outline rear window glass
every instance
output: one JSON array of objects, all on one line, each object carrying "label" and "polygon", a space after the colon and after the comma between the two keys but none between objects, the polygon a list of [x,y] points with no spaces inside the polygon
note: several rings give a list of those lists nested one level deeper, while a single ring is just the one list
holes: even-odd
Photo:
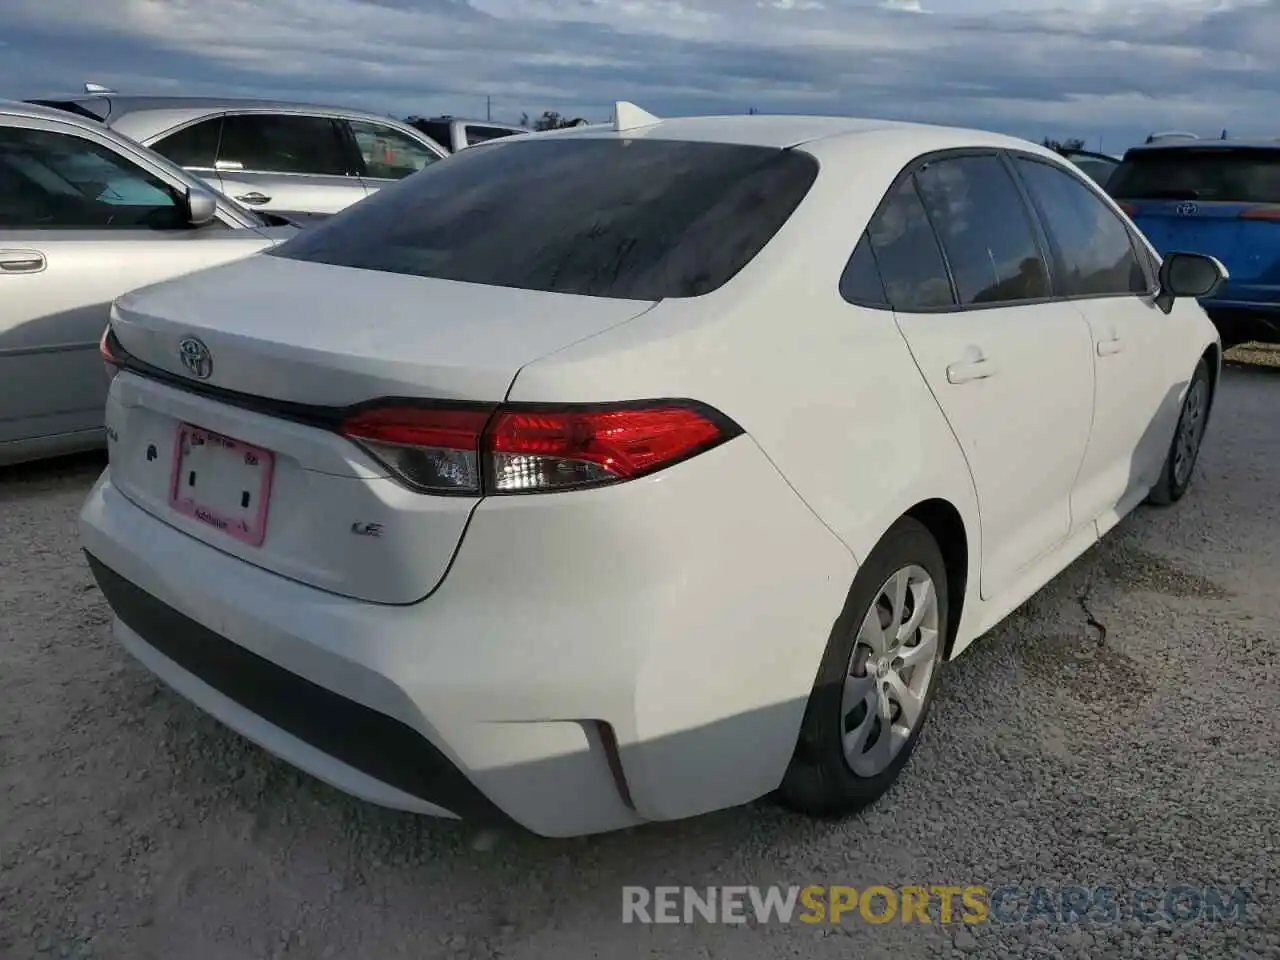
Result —
[{"label": "rear window glass", "polygon": [[1194,200],[1251,203],[1280,203],[1280,149],[1180,148],[1130,151],[1105,186],[1115,198],[1127,200]]},{"label": "rear window glass", "polygon": [[275,256],[356,268],[524,289],[636,300],[693,297],[718,289],[751,261],[790,216],[816,179],[818,167],[814,157],[796,151],[737,145],[648,140],[511,137],[465,150],[377,193],[342,214],[303,233],[272,251]]},{"label": "rear window glass", "polygon": [[26,102],[46,106],[72,113],[93,120],[104,121],[109,113],[109,103],[100,99],[91,99],[84,101],[34,99]]}]

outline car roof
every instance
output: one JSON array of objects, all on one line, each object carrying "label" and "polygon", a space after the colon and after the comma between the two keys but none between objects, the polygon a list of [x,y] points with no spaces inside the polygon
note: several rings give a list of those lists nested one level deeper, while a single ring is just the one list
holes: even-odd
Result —
[{"label": "car roof", "polygon": [[300,112],[324,116],[336,116],[402,124],[397,118],[362,109],[293,101],[248,98],[93,94],[82,93],[66,96],[48,96],[31,99],[41,101],[71,103],[88,110],[91,106],[106,106],[104,122],[139,141],[209,114],[238,110]]},{"label": "car roof", "polygon": [[426,122],[454,123],[454,122],[472,125],[488,126],[503,129],[519,130],[526,129],[515,124],[470,117],[449,115],[435,116],[418,118]]},{"label": "car roof", "polygon": [[594,138],[620,136],[633,139],[646,138],[695,141],[767,147],[783,149],[819,141],[854,138],[893,139],[921,146],[921,152],[955,146],[1028,149],[1049,155],[1050,151],[1024,140],[986,131],[873,118],[752,114],[740,115],[669,118],[620,131],[611,123],[539,132],[536,137],[573,137]]},{"label": "car roof", "polygon": [[1280,150],[1280,139],[1260,139],[1190,139],[1161,141],[1133,146],[1126,152],[1126,156],[1153,151],[1173,151],[1227,149],[1249,149]]}]

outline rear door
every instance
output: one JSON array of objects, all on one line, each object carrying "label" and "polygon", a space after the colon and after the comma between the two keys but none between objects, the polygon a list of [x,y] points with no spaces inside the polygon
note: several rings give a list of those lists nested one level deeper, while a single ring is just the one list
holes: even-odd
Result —
[{"label": "rear door", "polygon": [[250,228],[233,229],[221,220],[201,228],[188,227],[177,184],[82,129],[38,120],[15,120],[0,129],[0,443],[102,429],[107,377],[98,354],[98,341],[107,324],[111,300],[131,289],[209,265],[244,256],[271,243]]},{"label": "rear door", "polygon": [[1122,219],[1084,180],[1062,167],[1032,156],[1019,156],[1014,164],[1044,227],[1053,254],[1056,291],[1074,305],[1088,321],[1094,344],[1095,412],[1089,446],[1072,499],[1074,517],[1085,520],[1098,519],[1102,534],[1146,496],[1163,463],[1178,405],[1178,372],[1166,368],[1170,342],[1176,337],[1176,321],[1154,305],[1155,276],[1148,256]]},{"label": "rear door", "polygon": [[1227,268],[1231,279],[1214,299],[1273,302],[1280,300],[1280,147],[1221,144],[1131,149],[1108,185],[1108,192],[1124,206],[1134,221],[1161,254],[1174,251],[1199,252],[1217,257]]},{"label": "rear door", "polygon": [[901,330],[920,369],[962,448],[974,479],[979,502],[982,548],[981,593],[984,599],[1002,594],[1029,565],[1066,540],[1074,528],[1070,494],[1086,448],[1093,410],[1092,342],[1086,322],[1070,304],[1053,301],[1048,269],[1034,222],[1003,159],[993,152],[932,158],[900,182],[870,225],[868,236]]},{"label": "rear door", "polygon": [[254,208],[273,211],[335,214],[367,194],[360,176],[360,160],[339,122],[329,117],[284,113],[246,112],[225,115],[216,165],[223,192]]}]

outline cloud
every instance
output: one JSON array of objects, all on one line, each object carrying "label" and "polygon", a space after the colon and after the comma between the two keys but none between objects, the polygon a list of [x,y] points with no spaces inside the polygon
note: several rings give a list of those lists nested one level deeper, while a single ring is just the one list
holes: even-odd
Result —
[{"label": "cloud", "polygon": [[607,117],[613,100],[631,100],[658,114],[767,111],[884,116],[981,126],[1029,136],[1082,136],[1116,150],[1153,129],[1186,128],[1209,133],[1276,134],[1268,118],[1280,115],[1280,76],[1270,66],[1280,38],[1280,0],[289,0],[96,0],[8,0],[0,32],[0,92],[15,97],[74,90],[89,79],[126,91],[269,96],[366,106],[392,113],[494,114],[510,118],[547,109],[595,118]]}]

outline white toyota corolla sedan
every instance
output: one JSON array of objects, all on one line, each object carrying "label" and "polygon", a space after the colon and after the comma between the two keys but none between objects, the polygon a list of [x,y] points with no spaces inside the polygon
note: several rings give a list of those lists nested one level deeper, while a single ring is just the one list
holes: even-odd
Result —
[{"label": "white toyota corolla sedan", "polygon": [[622,104],[615,125],[495,141],[444,160],[264,254],[134,292],[117,301],[102,351],[114,374],[106,414],[111,462],[82,509],[82,541],[123,645],[174,689],[251,740],[330,784],[379,804],[438,816],[513,821],[542,836],[576,835],[701,814],[774,793],[792,808],[820,817],[850,812],[882,795],[909,760],[943,667],[1144,501],[1168,505],[1187,491],[1220,373],[1220,340],[1194,298],[1213,292],[1226,272],[1210,257],[1158,254],[1094,183],[1055,153],[1004,135],[872,120],[751,116],[661,120]]}]

